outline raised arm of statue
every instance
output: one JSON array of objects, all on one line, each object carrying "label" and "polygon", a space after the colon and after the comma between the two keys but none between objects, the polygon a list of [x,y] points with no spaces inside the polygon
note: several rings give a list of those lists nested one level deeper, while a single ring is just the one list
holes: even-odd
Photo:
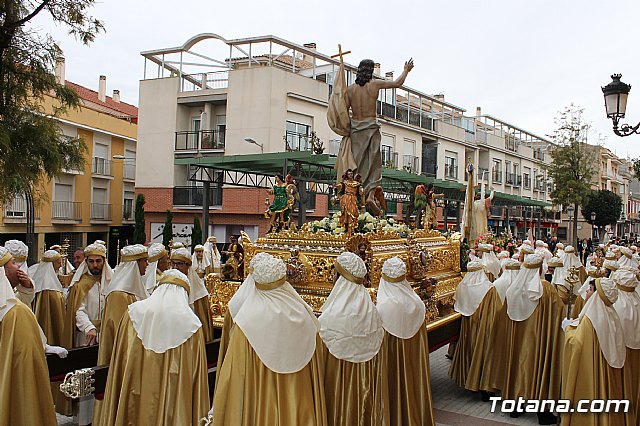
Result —
[{"label": "raised arm of statue", "polygon": [[413,69],[414,65],[413,59],[411,58],[405,63],[404,68],[402,73],[397,79],[392,81],[388,80],[372,80],[371,83],[374,84],[377,89],[397,88],[401,87],[404,83],[409,72]]}]

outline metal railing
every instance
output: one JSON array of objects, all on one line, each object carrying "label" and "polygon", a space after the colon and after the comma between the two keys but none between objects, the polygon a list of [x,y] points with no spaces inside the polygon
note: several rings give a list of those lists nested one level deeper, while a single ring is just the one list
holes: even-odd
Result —
[{"label": "metal railing", "polygon": [[[122,217],[123,220],[134,220],[133,204],[133,200],[131,200],[125,199],[123,204]],[[131,202],[126,202],[129,201]]]},{"label": "metal railing", "polygon": [[412,106],[409,112],[407,105],[401,105],[399,104],[395,105],[379,101],[377,101],[377,111],[379,115],[390,118],[416,126],[427,130],[436,131],[436,119],[427,112],[420,112],[419,107]]},{"label": "metal railing", "polygon": [[307,134],[299,133],[290,131],[286,131],[285,135],[286,147],[285,146],[286,151],[309,151],[312,149],[310,140],[311,136]]},{"label": "metal railing", "polygon": [[489,174],[489,170],[486,168],[478,168],[477,173],[477,179],[480,183],[482,181],[483,177],[485,174],[486,173],[488,180]]},{"label": "metal railing", "polygon": [[225,131],[211,130],[202,130],[200,131],[179,131],[175,132],[175,150],[180,151],[189,150],[194,151],[199,149],[204,150],[224,149],[225,145]]},{"label": "metal railing", "polygon": [[531,189],[531,178],[529,175],[525,174],[523,177],[523,187],[526,189]]},{"label": "metal railing", "polygon": [[422,167],[422,174],[429,177],[436,177],[438,165],[434,162],[426,162],[423,158]]},{"label": "metal railing", "polygon": [[[203,198],[204,192],[203,187],[194,187],[189,186],[185,187],[173,187],[173,206],[203,206]],[[222,205],[222,188],[210,188],[209,199],[211,206],[218,206]]]},{"label": "metal railing", "polygon": [[61,201],[52,201],[52,219],[70,220],[74,220],[78,221],[82,219],[81,208],[81,202]]},{"label": "metal railing", "polygon": [[129,180],[135,180],[135,176],[136,166],[135,164],[126,164],[126,162],[123,166],[123,178]]},{"label": "metal railing", "polygon": [[337,157],[339,153],[340,146],[341,140],[335,140],[335,139],[329,141],[329,150],[328,154],[333,157]]},{"label": "metal railing", "polygon": [[521,176],[520,176],[515,173],[507,173],[506,176],[506,183],[507,185],[516,186],[520,186],[521,184]]},{"label": "metal railing", "polygon": [[223,89],[228,87],[228,70],[222,71],[193,74],[184,74],[180,81],[180,92],[186,92],[208,89]]},{"label": "metal railing", "polygon": [[382,162],[382,166],[386,168],[394,169],[398,169],[398,153],[392,150],[391,147],[383,145],[381,150]]},{"label": "metal railing", "polygon": [[458,173],[458,166],[455,164],[446,164],[445,162],[445,178],[450,179],[457,179]]},{"label": "metal railing", "polygon": [[404,170],[411,173],[418,173],[419,169],[419,161],[418,157],[411,155],[404,155],[403,158],[403,170]]},{"label": "metal railing", "polygon": [[[24,197],[18,196],[8,203],[4,205],[3,210],[3,214],[5,219],[9,219],[26,220],[27,212],[27,202]],[[40,213],[39,209],[34,209],[34,219],[39,221],[40,217]]]},{"label": "metal railing", "polygon": [[502,171],[498,171],[494,170],[492,173],[492,182],[495,183],[502,183]]},{"label": "metal railing", "polygon": [[111,212],[111,204],[91,203],[90,219],[93,220],[110,221],[112,217]]},{"label": "metal railing", "polygon": [[92,173],[97,175],[108,176],[113,176],[112,171],[112,161],[99,157],[93,157],[92,166]]}]

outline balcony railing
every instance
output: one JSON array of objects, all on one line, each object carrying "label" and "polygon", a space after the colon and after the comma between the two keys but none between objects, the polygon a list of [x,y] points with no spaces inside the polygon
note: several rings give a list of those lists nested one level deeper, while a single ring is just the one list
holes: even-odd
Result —
[{"label": "balcony railing", "polygon": [[81,202],[59,201],[52,201],[52,219],[65,220],[71,220],[78,221],[82,219],[81,208]]},{"label": "balcony railing", "polygon": [[488,169],[484,168],[478,168],[477,173],[477,178],[478,182],[481,182],[486,174],[488,179],[489,172],[488,174]]},{"label": "balcony railing", "polygon": [[126,221],[129,221],[134,220],[133,204],[133,200],[131,200],[125,199],[124,201],[122,213],[122,219]]},{"label": "balcony railing", "polygon": [[494,170],[492,173],[492,182],[495,183],[502,183],[502,171],[498,171]]},{"label": "balcony railing", "polygon": [[523,177],[523,187],[526,189],[531,189],[531,178],[530,176],[525,174]]},{"label": "balcony railing", "polygon": [[398,169],[398,153],[394,151],[388,146],[382,146],[381,152],[382,156],[382,166],[386,168],[394,169]]},{"label": "balcony railing", "polygon": [[183,75],[180,81],[180,92],[186,92],[208,89],[223,89],[228,87],[228,71],[218,71],[212,72],[195,74]]},{"label": "balcony railing", "polygon": [[[173,187],[173,206],[203,206],[203,198],[204,192],[203,187]],[[209,199],[211,206],[218,206],[222,205],[222,188],[210,188]]]},{"label": "balcony railing", "polygon": [[90,219],[92,220],[107,221],[111,221],[112,216],[111,213],[111,204],[91,203],[91,210]]},{"label": "balcony railing", "polygon": [[537,180],[535,183],[534,190],[536,190],[542,192],[546,192],[547,186],[545,181],[541,180]]},{"label": "balcony railing", "polygon": [[404,155],[403,158],[403,169],[408,172],[413,173],[418,173],[419,169],[418,166],[419,164],[418,157],[411,155]]},{"label": "balcony railing", "polygon": [[514,173],[507,173],[506,178],[506,183],[507,185],[516,186],[520,186],[521,184],[521,176],[518,175]]},{"label": "balcony railing", "polygon": [[99,157],[94,157],[92,164],[92,173],[96,175],[105,176],[113,176],[112,171],[112,161]]},{"label": "balcony railing", "polygon": [[395,105],[379,101],[377,101],[377,114],[390,118],[416,126],[428,130],[436,131],[436,120],[428,112],[420,112],[420,109],[412,106],[409,113],[406,105]]},{"label": "balcony railing", "polygon": [[310,151],[312,148],[310,140],[311,136],[306,134],[289,131],[286,131],[285,135],[286,147],[286,151]]},{"label": "balcony railing", "polygon": [[457,179],[458,173],[458,166],[455,164],[445,164],[445,178],[448,179]]},{"label": "balcony railing", "polygon": [[423,157],[422,168],[422,174],[429,177],[435,177],[437,173],[437,169],[438,167],[436,163],[434,162],[425,162]]},{"label": "balcony railing", "polygon": [[335,139],[329,141],[329,150],[328,154],[333,157],[337,157],[339,153],[340,145],[341,141],[339,140],[335,140]]},{"label": "balcony railing", "polygon": [[123,169],[123,178],[127,180],[135,180],[135,176],[136,166],[135,164],[124,164]]},{"label": "balcony railing", "polygon": [[199,131],[181,131],[175,132],[175,150],[178,151],[213,150],[225,149],[225,131],[211,130],[203,130]]},{"label": "balcony railing", "polygon": [[[3,207],[4,219],[22,221],[26,220],[27,212],[27,203],[24,197],[17,197]],[[34,216],[35,221],[40,219],[40,213],[39,209],[34,209]]]}]

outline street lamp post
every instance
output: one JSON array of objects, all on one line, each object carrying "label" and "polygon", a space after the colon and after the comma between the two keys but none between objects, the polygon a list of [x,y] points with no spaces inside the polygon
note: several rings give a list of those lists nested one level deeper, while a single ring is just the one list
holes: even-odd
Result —
[{"label": "street lamp post", "polygon": [[261,153],[264,153],[264,145],[261,143],[260,143],[249,137],[244,138],[244,140],[248,143],[256,145],[260,147],[261,151]]},{"label": "street lamp post", "polygon": [[600,240],[596,238],[594,232],[594,225],[596,218],[596,213],[594,212],[592,212],[590,216],[592,228],[592,240]]},{"label": "street lamp post", "polygon": [[607,118],[612,119],[613,125],[613,130],[615,134],[622,137],[634,134],[640,134],[640,123],[634,126],[626,124],[619,125],[620,120],[625,118],[627,101],[631,86],[621,81],[621,74],[611,74],[612,81],[602,88],[605,101],[605,105]]}]

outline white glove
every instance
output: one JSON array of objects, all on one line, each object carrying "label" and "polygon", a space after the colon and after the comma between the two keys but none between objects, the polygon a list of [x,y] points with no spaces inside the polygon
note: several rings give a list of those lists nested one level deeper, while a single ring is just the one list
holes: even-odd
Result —
[{"label": "white glove", "polygon": [[66,358],[68,354],[68,350],[63,347],[57,346],[53,346],[46,344],[45,347],[45,354],[54,354],[58,356],[60,358]]},{"label": "white glove", "polygon": [[563,331],[566,331],[566,328],[569,326],[577,326],[577,320],[566,318],[564,319],[563,320],[561,326]]}]

